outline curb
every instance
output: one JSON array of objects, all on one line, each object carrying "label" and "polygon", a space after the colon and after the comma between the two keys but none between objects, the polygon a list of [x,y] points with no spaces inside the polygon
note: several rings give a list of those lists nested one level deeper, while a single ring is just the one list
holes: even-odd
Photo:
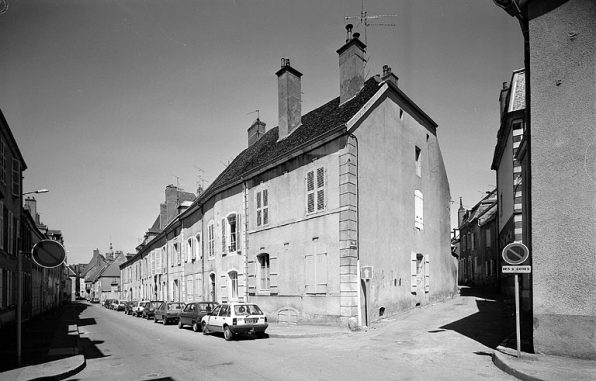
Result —
[{"label": "curb", "polygon": [[[542,379],[532,376],[528,374],[515,369],[508,364],[508,357],[513,357],[516,359],[515,355],[506,353],[509,351],[506,347],[498,346],[493,353],[492,359],[495,366],[504,372],[524,381],[543,381]],[[533,355],[526,353],[523,354],[528,358]]]},{"label": "curb", "polygon": [[352,332],[325,332],[321,333],[268,333],[269,338],[288,338],[292,339],[301,338],[308,338],[327,337],[336,336],[347,335]]}]

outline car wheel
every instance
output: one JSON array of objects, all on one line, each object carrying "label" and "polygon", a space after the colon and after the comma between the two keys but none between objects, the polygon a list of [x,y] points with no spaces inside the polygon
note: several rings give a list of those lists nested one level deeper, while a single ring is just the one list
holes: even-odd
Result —
[{"label": "car wheel", "polygon": [[192,326],[192,328],[194,332],[198,332],[200,329],[201,331],[201,329],[198,323],[196,322],[194,322]]},{"label": "car wheel", "polygon": [[202,325],[202,332],[204,335],[208,335],[210,333],[208,328],[205,322],[203,322]]},{"label": "car wheel", "polygon": [[179,321],[178,324],[178,328],[181,329],[182,329],[184,325],[183,325],[181,321]]},{"label": "car wheel", "polygon": [[163,326],[164,325],[167,325],[167,319],[164,317],[162,321]]},{"label": "car wheel", "polygon": [[229,327],[230,326],[225,326],[224,329],[224,339],[227,341],[231,341],[233,337],[233,334]]},{"label": "car wheel", "polygon": [[156,316],[154,316],[154,323],[158,323],[158,320]]}]

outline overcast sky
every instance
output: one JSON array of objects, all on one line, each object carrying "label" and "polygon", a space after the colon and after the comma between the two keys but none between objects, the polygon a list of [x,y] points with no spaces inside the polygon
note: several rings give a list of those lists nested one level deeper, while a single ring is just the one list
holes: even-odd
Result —
[{"label": "overcast sky", "polygon": [[[36,196],[41,220],[52,229],[62,230],[69,263],[88,263],[95,248],[107,253],[111,241],[115,249],[131,253],[157,217],[167,184],[173,184],[193,193],[201,182],[206,187],[247,144],[247,129],[258,115],[270,128],[277,126],[277,72],[282,57],[290,58],[293,67],[302,72],[303,114],[340,95],[337,49],[345,43],[345,16],[360,16],[362,0],[324,1],[232,0],[8,0],[9,8],[0,18],[0,105],[29,168],[24,172],[24,192],[47,188],[51,192]],[[513,70],[523,67],[523,40],[517,21],[495,6],[492,0],[365,0],[364,8],[368,15],[397,15],[368,21],[396,25],[387,26],[365,25],[350,19],[367,43],[369,58],[365,72],[369,77],[381,72],[386,63],[399,78],[399,87],[438,124],[438,136],[448,174],[452,198],[452,220],[454,224],[460,196],[468,208],[478,202],[485,192],[496,185],[495,174],[490,169],[499,122],[498,97],[503,82],[509,82]]]}]

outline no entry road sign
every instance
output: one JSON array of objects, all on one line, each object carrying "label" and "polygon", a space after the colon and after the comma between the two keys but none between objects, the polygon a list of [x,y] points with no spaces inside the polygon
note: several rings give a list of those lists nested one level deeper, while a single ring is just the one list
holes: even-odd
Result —
[{"label": "no entry road sign", "polygon": [[526,261],[529,256],[529,249],[522,243],[513,242],[509,244],[503,249],[502,254],[504,261],[511,265],[517,265],[521,264]]},{"label": "no entry road sign", "polygon": [[35,262],[39,265],[43,267],[50,268],[59,266],[65,260],[66,254],[64,247],[60,243],[56,241],[50,240],[42,240],[36,244],[33,248],[32,252],[32,256]]}]

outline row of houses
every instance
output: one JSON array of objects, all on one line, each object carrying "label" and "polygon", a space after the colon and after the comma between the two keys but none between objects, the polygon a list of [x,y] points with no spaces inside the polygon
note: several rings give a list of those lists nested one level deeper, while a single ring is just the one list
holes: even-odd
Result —
[{"label": "row of houses", "polygon": [[[246,301],[258,303],[273,321],[332,324],[367,323],[385,315],[452,297],[457,293],[457,261],[450,250],[450,197],[449,186],[436,133],[437,124],[398,87],[398,79],[388,66],[383,66],[383,74],[365,79],[364,66],[366,46],[349,27],[346,43],[337,50],[339,61],[339,96],[303,115],[301,108],[301,74],[285,57],[276,73],[278,84],[278,126],[270,129],[258,117],[248,129],[248,147],[237,156],[204,192],[195,197],[172,186],[166,188],[166,200],[154,225],[148,231],[136,255],[120,265],[123,296],[128,299]],[[176,203],[168,202],[168,192],[176,195]],[[360,273],[364,265],[372,272]]]},{"label": "row of houses", "polygon": [[64,301],[71,299],[71,271],[65,264],[52,268],[40,267],[31,257],[32,248],[40,241],[51,239],[63,244],[63,237],[60,230],[52,230],[42,223],[37,212],[37,202],[34,197],[23,198],[26,194],[38,192],[23,192],[23,173],[27,168],[26,163],[4,115],[0,109],[0,328],[6,325],[15,323],[17,319],[19,280],[19,259],[21,260],[22,292],[21,315],[23,320],[40,315],[58,306]]},{"label": "row of houses", "polygon": [[594,255],[596,251],[596,198],[595,143],[594,138],[596,85],[596,2],[579,0],[502,0],[494,3],[519,20],[524,40],[525,68],[513,72],[511,82],[503,84],[499,97],[500,120],[491,168],[496,173],[497,189],[489,192],[470,210],[459,207],[459,235],[453,242],[459,249],[459,282],[468,281],[501,288],[506,298],[513,298],[515,288],[512,275],[501,274],[501,266],[506,264],[501,257],[501,251],[510,242],[523,242],[529,249],[529,258],[522,264],[531,266],[531,274],[520,274],[519,292],[521,308],[532,323],[531,342],[535,352],[595,360],[594,336],[596,324],[596,261]]}]

